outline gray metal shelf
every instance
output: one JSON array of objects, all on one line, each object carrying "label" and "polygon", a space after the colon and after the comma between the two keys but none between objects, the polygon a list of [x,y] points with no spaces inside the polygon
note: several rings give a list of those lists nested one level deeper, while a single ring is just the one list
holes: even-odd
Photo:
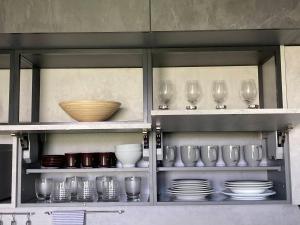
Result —
[{"label": "gray metal shelf", "polygon": [[140,132],[144,130],[148,130],[151,129],[151,124],[149,123],[130,121],[119,121],[121,122],[115,121],[117,122],[75,122],[41,123],[31,123],[15,125],[0,125],[0,133],[14,133],[31,132],[64,133],[100,132]]},{"label": "gray metal shelf", "polygon": [[290,204],[290,202],[286,200],[257,200],[253,201],[237,200],[231,200],[217,201],[213,201],[208,200],[204,201],[175,201],[161,202],[157,202],[156,205],[161,206],[180,205],[246,205],[265,204]]},{"label": "gray metal shelf", "polygon": [[243,171],[266,171],[268,170],[281,171],[281,166],[262,166],[260,167],[159,167],[157,168],[157,172],[177,172],[196,171],[194,172],[201,171],[229,171],[234,172],[234,171],[238,172]]},{"label": "gray metal shelf", "polygon": [[87,168],[69,169],[51,169],[44,168],[42,169],[26,169],[26,174],[32,174],[51,173],[110,173],[133,172],[149,172],[149,168]]},{"label": "gray metal shelf", "polygon": [[179,132],[190,131],[205,131],[209,132],[214,131],[269,131],[280,130],[300,124],[300,110],[296,109],[229,109],[225,110],[155,110],[151,111],[152,121],[153,126],[160,127],[164,132],[173,131]]}]

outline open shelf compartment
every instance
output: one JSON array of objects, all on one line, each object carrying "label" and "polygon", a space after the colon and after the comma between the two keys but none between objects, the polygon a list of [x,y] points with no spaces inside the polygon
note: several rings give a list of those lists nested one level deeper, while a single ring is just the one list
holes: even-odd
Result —
[{"label": "open shelf compartment", "polygon": [[[288,141],[284,142],[284,147],[278,147],[283,150],[283,155],[278,154],[277,145],[276,132],[206,132],[160,132],[162,146],[176,146],[175,155],[175,159],[173,167],[163,167],[163,158],[164,147],[162,152],[157,151],[156,158],[156,178],[155,201],[157,205],[197,205],[250,204],[287,204],[291,202],[290,189],[289,160],[288,147]],[[221,166],[211,166],[207,167],[203,164],[201,152],[200,153],[200,158],[194,167],[185,167],[181,159],[180,146],[189,145],[198,146],[199,150],[203,145],[214,145],[218,146],[217,155],[218,163],[222,162],[222,155],[221,146],[231,144],[240,145],[240,158],[238,162],[238,166],[233,167]],[[261,201],[255,200],[252,201],[232,200],[220,192],[224,190],[224,182],[228,180],[272,180],[274,185],[272,189],[276,191],[275,195]],[[173,179],[207,179],[215,192],[201,201],[186,201],[178,200],[173,196],[169,194],[167,190],[172,186],[171,184]],[[243,145],[248,145],[250,144],[261,145],[263,154],[261,164],[256,167],[249,167],[245,161]]]}]

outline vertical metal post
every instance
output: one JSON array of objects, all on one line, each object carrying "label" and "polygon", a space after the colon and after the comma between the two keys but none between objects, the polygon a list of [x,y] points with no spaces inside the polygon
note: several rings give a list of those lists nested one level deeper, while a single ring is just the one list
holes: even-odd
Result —
[{"label": "vertical metal post", "polygon": [[153,101],[153,95],[152,97],[153,87],[152,67],[152,59],[151,50],[145,50],[144,54],[143,55],[143,102],[144,118],[144,122],[151,122],[151,113]]},{"label": "vertical metal post", "polygon": [[40,102],[40,68],[34,66],[32,70],[32,97],[31,116],[31,122],[39,122],[39,118]]},{"label": "vertical metal post", "polygon": [[258,78],[259,94],[259,106],[260,108],[264,108],[264,95],[263,80],[264,80],[263,77],[263,71],[262,66],[260,63],[258,66]]},{"label": "vertical metal post", "polygon": [[276,81],[277,99],[277,108],[283,108],[283,98],[282,87],[281,64],[280,47],[277,47],[275,51],[275,57],[276,75]]},{"label": "vertical metal post", "polygon": [[20,95],[20,54],[15,51],[11,53],[10,58],[10,72],[9,101],[9,124],[18,124],[19,122],[19,115]]}]

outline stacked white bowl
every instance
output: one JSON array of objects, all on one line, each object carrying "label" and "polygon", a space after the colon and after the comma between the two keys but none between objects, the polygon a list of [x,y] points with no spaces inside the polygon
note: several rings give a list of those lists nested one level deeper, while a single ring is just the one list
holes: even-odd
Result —
[{"label": "stacked white bowl", "polygon": [[115,146],[115,154],[117,158],[121,163],[123,168],[135,167],[136,164],[140,159],[142,155],[142,145],[140,144],[122,144],[124,145],[119,145]]}]

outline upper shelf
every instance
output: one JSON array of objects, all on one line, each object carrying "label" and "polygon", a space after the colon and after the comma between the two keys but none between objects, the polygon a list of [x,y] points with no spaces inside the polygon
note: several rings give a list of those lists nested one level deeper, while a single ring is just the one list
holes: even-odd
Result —
[{"label": "upper shelf", "polygon": [[21,51],[22,56],[21,65],[22,68],[30,68],[34,66],[41,68],[130,68],[139,68],[143,66],[143,50],[135,49],[62,49],[64,50],[58,49],[50,50],[44,49],[39,50],[25,50]]},{"label": "upper shelf", "polygon": [[6,53],[1,54],[3,53],[0,51],[0,69],[9,69],[10,67],[10,55]]},{"label": "upper shelf", "polygon": [[270,47],[214,47],[198,48],[168,49],[156,49],[152,51],[153,55],[153,67],[177,67],[210,66],[236,66],[257,65],[262,64],[270,58],[275,55],[277,48],[272,46]]},{"label": "upper shelf", "polygon": [[151,129],[151,124],[142,122],[72,122],[70,123],[45,123],[31,124],[9,125],[0,125],[0,133],[11,133],[34,132],[41,132],[57,133],[61,133],[96,132],[142,132],[140,131]]},{"label": "upper shelf", "polygon": [[284,129],[300,124],[300,110],[294,109],[246,109],[230,110],[225,110],[155,110],[151,111],[153,126],[159,126],[164,132],[181,131],[272,131]]}]

